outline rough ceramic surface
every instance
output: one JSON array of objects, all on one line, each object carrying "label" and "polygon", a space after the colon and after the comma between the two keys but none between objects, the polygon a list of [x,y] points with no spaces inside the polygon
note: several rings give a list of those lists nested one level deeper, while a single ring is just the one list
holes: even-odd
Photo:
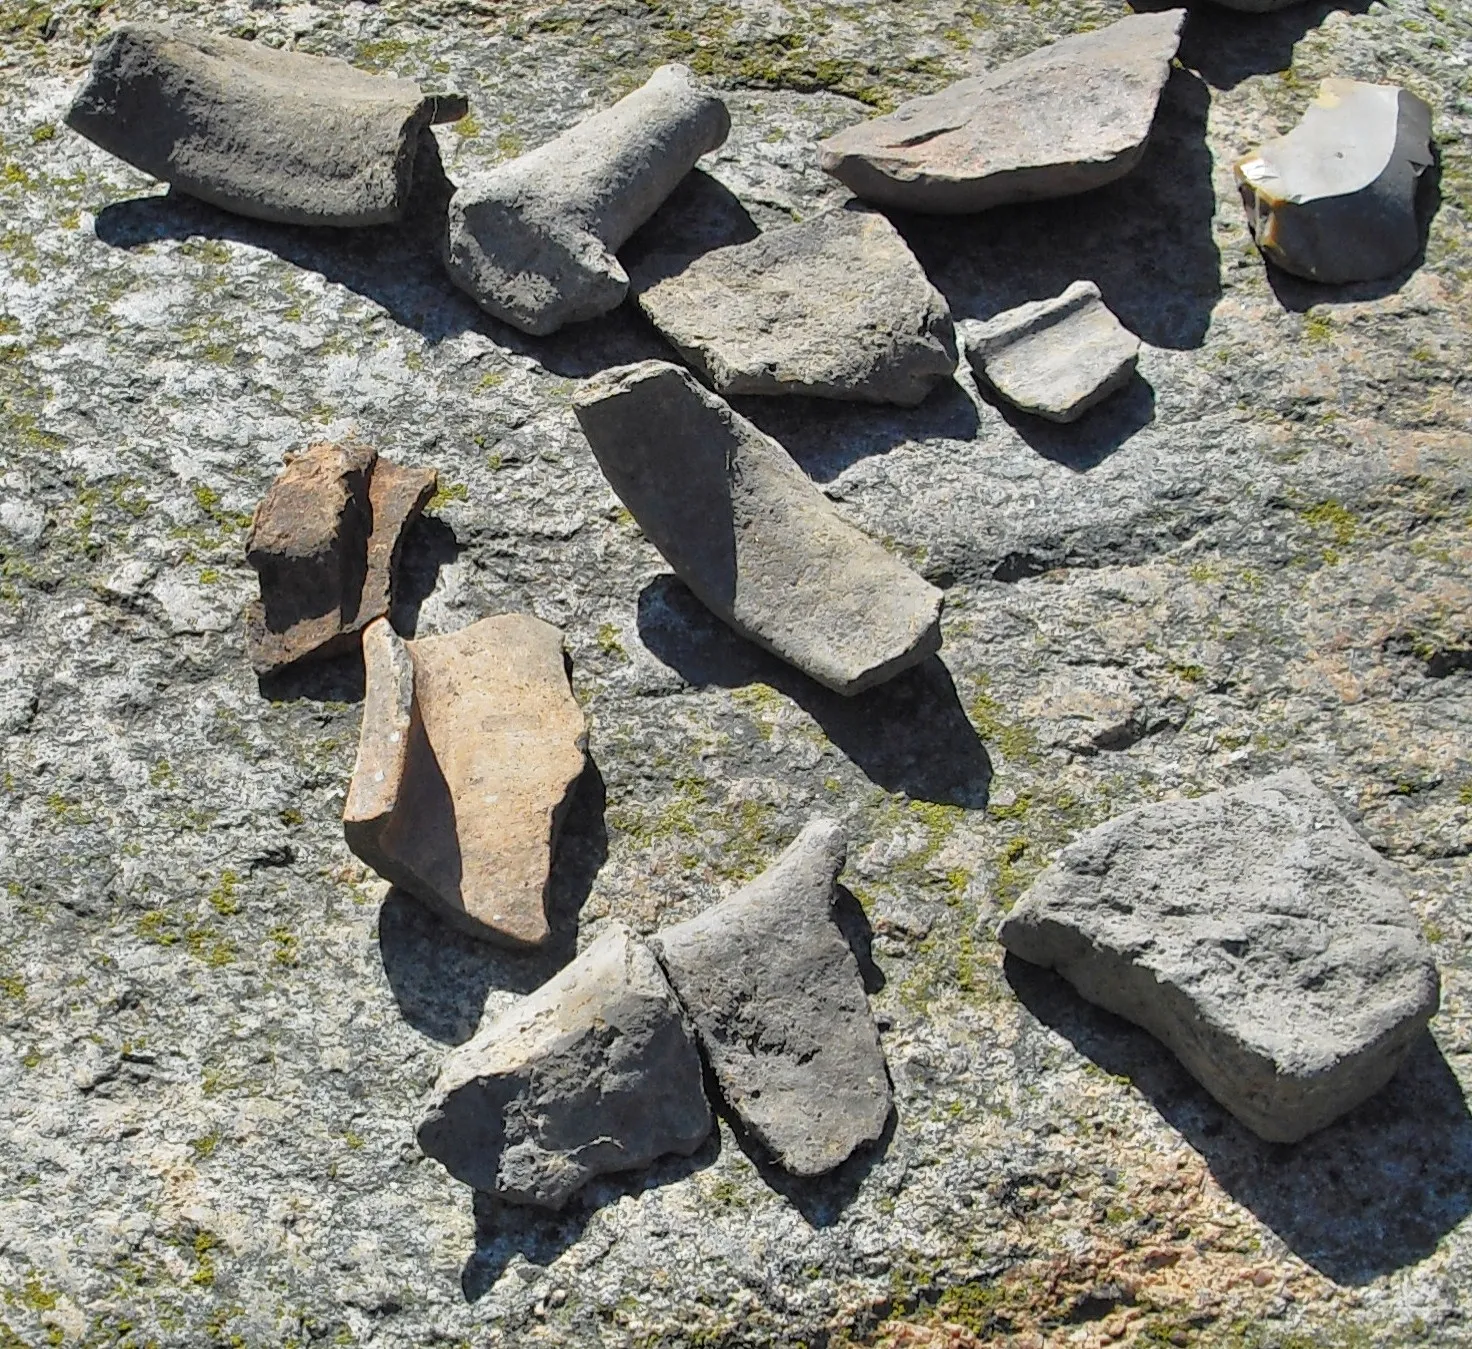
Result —
[{"label": "rough ceramic surface", "polygon": [[418,1145],[457,1179],[509,1201],[558,1210],[587,1183],[600,1175],[642,1167],[667,1153],[689,1156],[710,1134],[712,1118],[703,1087],[701,1061],[688,1023],[651,950],[620,924],[613,924],[572,963],[449,1055],[430,1094],[417,1130]]},{"label": "rough ceramic surface", "polygon": [[343,446],[322,442],[291,458],[258,504],[246,543],[246,560],[257,572],[262,595],[245,609],[245,631],[252,664],[259,675],[274,675],[301,661],[328,659],[356,647],[362,628],[389,613],[403,537],[438,485],[434,469],[401,466],[379,458],[373,449],[352,443]]},{"label": "rough ceramic surface", "polygon": [[546,336],[569,322],[594,318],[623,302],[629,278],[613,253],[651,216],[702,155],[723,143],[731,126],[726,106],[716,95],[700,88],[684,65],[667,65],[656,70],[645,85],[539,148],[459,187],[450,204],[446,259],[451,278],[487,312],[529,333]]},{"label": "rough ceramic surface", "polygon": [[341,62],[193,29],[124,24],[99,43],[87,80],[66,114],[67,126],[140,170],[208,203],[257,219],[309,225],[366,226],[401,220],[411,188],[421,132],[446,112],[414,82],[370,74]]},{"label": "rough ceramic surface", "polygon": [[976,378],[1017,409],[1057,422],[1071,422],[1127,384],[1136,370],[1140,343],[1103,303],[1097,284],[1083,280],[1072,284],[1060,296],[1019,306],[984,322],[968,322],[961,327],[967,356]]},{"label": "rough ceramic surface", "polygon": [[975,212],[1008,203],[1071,195],[1095,188],[1129,172],[1141,158],[1177,46],[1184,9],[1130,15],[1097,31],[1066,37],[1019,60],[902,105],[892,113],[849,128],[819,145],[822,167],[868,201],[905,210],[944,213]]},{"label": "rough ceramic surface", "polygon": [[849,696],[887,680],[934,654],[940,643],[940,592],[839,516],[777,443],[668,362],[650,361],[606,371],[578,389],[575,406],[580,425],[615,492],[678,575],[712,611],[735,628],[829,688]]},{"label": "rough ceramic surface", "polygon": [[567,684],[561,631],[529,615],[508,614],[482,620],[452,634],[404,643],[382,619],[363,635],[366,677],[360,746],[343,815],[347,841],[354,852],[384,877],[423,900],[449,922],[475,936],[516,946],[540,946],[551,933],[544,907],[558,831],[585,762],[586,720]]},{"label": "rough ceramic surface", "polygon": [[1396,272],[1412,261],[1422,245],[1417,199],[1422,177],[1433,164],[1430,107],[1413,93],[1398,87],[1327,78],[1300,121],[1288,134],[1266,144],[1233,166],[1253,235],[1265,257],[1295,275],[1326,283],[1374,280]]},{"label": "rough ceramic surface", "polygon": [[[318,233],[249,222],[176,197],[59,125],[100,31],[90,3],[0,4],[0,1294],[0,1319],[27,1346],[61,1335],[190,1349],[220,1341],[492,1349],[862,1342],[873,1334],[928,1349],[975,1337],[1007,1349],[1073,1339],[1223,1349],[1465,1343],[1472,1320],[1472,1138],[1462,1092],[1472,1085],[1468,472],[1472,170],[1465,6],[1408,0],[1247,16],[1195,5],[1143,159],[1130,175],[1089,195],[958,218],[895,219],[957,317],[989,316],[1090,276],[1142,346],[1139,382],[1071,427],[1004,417],[963,368],[916,410],[758,398],[739,409],[779,440],[848,518],[947,590],[942,657],[853,700],[827,693],[734,635],[681,586],[606,485],[568,406],[576,379],[668,349],[631,308],[538,342],[486,318],[443,273],[443,203],[417,201],[402,228]],[[852,842],[845,883],[864,908],[896,1109],[893,1138],[828,1179],[774,1189],[724,1120],[698,1153],[592,1183],[558,1215],[479,1201],[413,1144],[420,1102],[447,1051],[552,975],[572,952],[517,954],[460,936],[378,881],[347,849],[340,820],[361,721],[359,672],[319,665],[262,699],[239,620],[258,587],[241,542],[285,451],[354,430],[391,460],[439,469],[441,496],[406,538],[394,618],[404,635],[450,632],[491,613],[532,612],[563,629],[596,765],[565,819],[549,899],[555,929],[584,947],[613,919],[644,935],[700,913],[759,872],[817,813],[839,820]],[[1333,795],[1407,881],[1443,975],[1443,1009],[1384,1093],[1293,1148],[1263,1144],[1197,1085],[1163,1046],[1022,963],[1009,984],[992,926],[1047,859],[1101,819],[1164,797],[1231,786],[1296,763]],[[690,179],[744,202],[750,237],[839,204],[850,195],[817,167],[816,142],[869,114],[1119,15],[1088,0],[977,7],[975,0],[518,6],[427,0],[269,6],[168,3],[167,14],[468,91],[476,121],[434,131],[457,183],[616,101],[659,61],[689,61],[732,107],[733,135]],[[1403,283],[1324,289],[1264,267],[1251,246],[1229,164],[1296,120],[1322,75],[1412,87],[1432,105],[1444,163],[1425,261]],[[111,0],[99,24],[160,17],[162,0]]]},{"label": "rough ceramic surface", "polygon": [[759,878],[698,916],[657,934],[651,941],[665,971],[691,1019],[722,1094],[747,1129],[784,1169],[800,1177],[818,1176],[842,1164],[858,1147],[878,1141],[892,1111],[886,1066],[858,964],[834,917],[835,886],[846,856],[842,829],[830,820],[809,823],[789,847]]},{"label": "rough ceramic surface", "polygon": [[1085,997],[1155,1033],[1231,1113],[1268,1141],[1296,1142],[1368,1099],[1391,1079],[1439,1003],[1439,982],[1432,954],[1394,873],[1303,772],[1294,770],[1200,798],[1141,807],[1097,827],[1064,849],[1001,925],[998,936],[1014,955],[1061,972]]},{"label": "rough ceramic surface", "polygon": [[683,267],[655,256],[633,280],[639,306],[672,345],[724,395],[805,395],[844,400],[915,405],[956,369],[956,343],[949,309],[894,226],[877,211],[843,208],[704,255]]}]

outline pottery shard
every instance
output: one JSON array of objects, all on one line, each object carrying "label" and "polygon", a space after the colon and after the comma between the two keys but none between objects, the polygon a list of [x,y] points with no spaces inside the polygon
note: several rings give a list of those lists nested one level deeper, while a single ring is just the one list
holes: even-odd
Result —
[{"label": "pottery shard", "polygon": [[1143,806],[1096,828],[1065,849],[1003,922],[999,936],[1008,949],[1025,960],[1057,969],[1088,999],[1152,1031],[1226,1108],[1265,1140],[1292,1142],[1323,1127],[1382,1088],[1439,1005],[1439,978],[1428,946],[1391,868],[1356,833],[1327,797],[1296,769],[1199,798]]},{"label": "pottery shard", "polygon": [[1140,343],[1104,304],[1096,284],[1081,280],[1053,299],[1026,304],[985,322],[966,321],[959,325],[969,362],[978,379],[1018,409],[1057,422],[1071,422],[1129,382],[1136,368]]},{"label": "pottery shard", "polygon": [[779,446],[681,369],[667,362],[649,361],[604,372],[585,382],[574,397],[575,413],[609,482],[649,539],[701,601],[733,628],[835,691],[848,695],[878,684],[939,650],[942,594],[841,517]]},{"label": "pottery shard", "polygon": [[716,95],[698,87],[687,67],[672,64],[658,68],[648,82],[608,109],[591,116],[552,141],[463,185],[451,199],[445,261],[451,278],[490,314],[533,335],[546,335],[571,322],[593,318],[619,306],[628,291],[628,276],[613,253],[654,213],[704,153],[722,145],[731,127],[727,107]]},{"label": "pottery shard", "polygon": [[400,220],[407,204],[421,132],[433,121],[452,120],[466,111],[463,98],[426,95],[413,81],[359,71],[341,61],[188,29],[128,24],[113,31],[98,44],[87,80],[67,113],[67,125],[102,148],[182,192],[234,212],[264,220],[310,225],[364,226]]},{"label": "pottery shard", "polygon": [[1007,203],[1064,196],[1098,187],[1127,173],[1141,158],[1176,49],[1184,9],[1132,15],[1101,29],[1068,37],[1006,65],[901,105],[892,113],[846,129],[820,144],[821,166],[866,200],[885,206],[930,213],[971,213]]},{"label": "pottery shard", "polygon": [[708,1136],[712,1126],[698,1051],[678,1003],[650,950],[615,922],[572,963],[447,1056],[416,1133],[420,1147],[463,1182],[511,1201],[557,1209],[594,1177],[644,1166],[665,1154],[691,1155]]},{"label": "pottery shard", "polygon": [[882,214],[865,209],[838,209],[701,256],[675,275],[661,276],[658,256],[633,278],[640,307],[678,351],[726,395],[802,395],[913,406],[957,367],[951,312],[898,232]]},{"label": "pottery shard", "polygon": [[297,663],[341,654],[357,644],[362,627],[389,612],[403,535],[438,485],[434,469],[394,465],[366,446],[318,443],[291,459],[259,503],[246,544],[246,559],[258,574],[262,598],[247,606],[246,638],[253,667],[264,676]]},{"label": "pottery shard", "polygon": [[550,935],[544,904],[558,828],[585,761],[586,721],[570,691],[560,630],[529,615],[507,614],[482,620],[452,634],[405,642],[381,619],[363,633],[366,682],[360,745],[343,818],[348,847],[380,875],[421,899],[450,922],[477,937],[519,947],[538,946]]},{"label": "pottery shard", "polygon": [[891,1094],[885,1062],[858,965],[832,914],[837,878],[845,862],[845,841],[838,825],[822,820],[811,822],[769,870],[726,901],[656,936],[652,942],[670,981],[688,1013],[722,1093],[747,1129],[794,1175],[815,1176],[835,1168],[861,1146],[879,1139],[891,1111]]},{"label": "pottery shard", "polygon": [[1420,98],[1402,88],[1326,78],[1300,122],[1286,135],[1268,143],[1233,167],[1254,237],[1264,255],[1288,272],[1319,282],[1340,283],[1378,279],[1398,271],[1413,260],[1422,245],[1416,199],[1419,178],[1433,162],[1430,109]]}]

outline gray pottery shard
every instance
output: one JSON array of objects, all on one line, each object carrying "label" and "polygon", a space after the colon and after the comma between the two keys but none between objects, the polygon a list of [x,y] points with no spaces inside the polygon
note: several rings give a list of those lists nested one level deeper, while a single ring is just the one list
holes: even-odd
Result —
[{"label": "gray pottery shard", "polygon": [[1103,303],[1097,286],[1091,281],[1078,281],[1054,299],[1026,304],[985,322],[966,321],[960,325],[967,357],[978,379],[1018,409],[1057,422],[1071,422],[1129,382],[1136,368],[1140,343]]},{"label": "gray pottery shard", "polygon": [[584,383],[573,399],[576,415],[607,479],[653,545],[704,604],[742,634],[841,694],[851,694],[878,684],[939,650],[942,594],[841,517],[779,445],[703,387],[687,372],[667,362],[650,361],[605,371]]},{"label": "gray pottery shard", "polygon": [[649,260],[656,277],[648,284],[636,273],[634,283],[641,308],[677,350],[724,395],[797,395],[913,406],[956,369],[956,346],[950,310],[897,230],[879,212],[841,208],[701,256],[675,275],[658,277],[659,257]]},{"label": "gray pottery shard", "polygon": [[810,823],[771,868],[736,894],[693,919],[659,933],[652,941],[666,974],[689,1015],[723,1095],[745,1126],[787,1171],[806,1178],[827,1172],[882,1134],[891,1110],[891,1092],[884,1058],[856,959],[833,917],[836,881],[845,861],[845,842],[838,824],[821,819]]},{"label": "gray pottery shard", "polygon": [[699,1055],[689,1026],[651,950],[615,922],[572,963],[447,1056],[417,1129],[418,1145],[460,1181],[513,1202],[558,1209],[583,1186],[600,1175],[643,1167],[665,1154],[691,1155],[706,1140],[712,1126]]},{"label": "gray pottery shard", "polygon": [[628,278],[614,253],[653,214],[704,153],[721,146],[730,130],[729,113],[720,98],[699,88],[685,66],[664,65],[642,87],[548,143],[459,188],[450,204],[446,261],[451,278],[490,314],[534,335],[548,335],[568,323],[592,318],[616,308],[627,294]]},{"label": "gray pottery shard", "polygon": [[245,620],[247,644],[254,669],[263,676],[277,673],[300,662],[329,658],[354,648],[365,625],[389,613],[403,536],[438,485],[434,469],[393,464],[368,447],[321,442],[292,458],[259,503],[246,544],[247,562],[257,571],[262,597],[248,606]]},{"label": "gray pottery shard", "polygon": [[1327,797],[1296,769],[1211,795],[1142,807],[1101,825],[1065,849],[1000,926],[1000,939],[1017,957],[1059,970],[1087,999],[1152,1031],[1223,1106],[1264,1139],[1291,1143],[1323,1127],[1386,1085],[1439,1005],[1439,977],[1429,948],[1392,868],[1359,837]]},{"label": "gray pottery shard", "polygon": [[893,113],[850,127],[820,144],[821,166],[861,197],[880,205],[927,213],[967,213],[1014,202],[1060,197],[1096,188],[1127,173],[1142,158],[1159,98],[1169,74],[1185,13],[1184,9],[1132,15],[1104,28],[1068,37],[1018,60],[901,105]]},{"label": "gray pottery shard", "polygon": [[1433,163],[1430,107],[1404,88],[1326,78],[1297,126],[1233,166],[1255,242],[1266,257],[1289,273],[1320,282],[1341,283],[1379,279],[1398,271],[1412,261],[1422,246],[1416,199],[1419,178]]},{"label": "gray pottery shard", "polygon": [[343,815],[349,848],[380,875],[418,897],[448,921],[474,936],[517,948],[541,945],[550,934],[544,904],[559,827],[585,763],[587,723],[569,688],[560,630],[529,615],[510,614],[484,619],[452,634],[405,642],[381,619],[363,633],[366,680],[360,745]]},{"label": "gray pottery shard", "polygon": [[363,72],[335,59],[289,51],[191,29],[128,24],[112,31],[97,47],[88,78],[67,113],[67,125],[99,146],[182,192],[236,213],[264,220],[307,225],[366,226],[401,220],[411,187],[421,132],[433,121],[451,120],[464,112],[464,100],[427,95],[412,81]]}]

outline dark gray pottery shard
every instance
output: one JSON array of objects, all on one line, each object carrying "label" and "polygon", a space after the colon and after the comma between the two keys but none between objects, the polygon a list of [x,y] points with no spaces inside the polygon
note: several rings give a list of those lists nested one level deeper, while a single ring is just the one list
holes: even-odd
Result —
[{"label": "dark gray pottery shard", "polygon": [[604,371],[583,384],[574,397],[574,410],[604,474],[649,539],[702,602],[735,629],[838,693],[853,694],[884,681],[939,650],[942,593],[841,517],[780,446],[677,366],[659,360]]},{"label": "dark gray pottery shard", "polygon": [[846,861],[842,829],[830,820],[812,821],[769,870],[731,897],[692,919],[662,932],[651,940],[671,983],[689,1015],[722,1092],[743,1123],[786,1170],[810,1178],[835,1168],[858,1148],[880,1138],[891,1111],[891,1092],[883,1053],[855,957],[833,918],[836,879]]},{"label": "dark gray pottery shard", "polygon": [[87,80],[67,113],[67,125],[102,148],[182,192],[238,214],[269,221],[307,225],[368,226],[401,220],[408,198],[421,131],[432,122],[453,120],[466,111],[463,98],[428,96],[412,81],[364,72],[336,59],[283,50],[188,28],[126,24],[99,42]]},{"label": "dark gray pottery shard", "polygon": [[1374,280],[1393,274],[1412,261],[1422,244],[1416,201],[1419,179],[1434,161],[1431,140],[1431,111],[1423,100],[1400,87],[1326,78],[1299,123],[1286,135],[1267,143],[1233,167],[1255,241],[1265,256],[1287,272],[1330,284]]},{"label": "dark gray pottery shard", "polygon": [[691,1155],[713,1127],[699,1056],[691,1031],[653,953],[621,924],[613,923],[579,957],[447,1056],[417,1131],[419,1146],[461,1181],[514,1202],[556,1209],[596,1176],[645,1166],[664,1154]]},{"label": "dark gray pottery shard", "polygon": [[1143,156],[1158,101],[1175,57],[1184,9],[1130,15],[1107,27],[1067,37],[1009,64],[900,105],[894,112],[851,127],[820,143],[821,166],[860,196],[879,205],[926,213],[967,213],[1013,202],[1065,196],[1100,186],[1129,172]]},{"label": "dark gray pottery shard", "polygon": [[1001,925],[999,938],[1017,957],[1059,970],[1084,997],[1142,1026],[1162,1040],[1215,1098],[1264,1140],[1292,1143],[1327,1125],[1384,1087],[1439,1005],[1439,977],[1428,945],[1390,865],[1366,844],[1306,774],[1294,770],[1194,799],[1167,801],[1130,811],[1092,830],[1063,851]]},{"label": "dark gray pottery shard", "polygon": [[828,211],[800,223],[768,231],[751,241],[708,252],[672,275],[659,275],[661,257],[650,258],[649,276],[637,273],[633,280],[639,305],[681,355],[699,369],[722,395],[795,395],[912,406],[921,402],[937,383],[952,376],[958,359],[951,311],[896,228],[878,211],[853,207]]}]

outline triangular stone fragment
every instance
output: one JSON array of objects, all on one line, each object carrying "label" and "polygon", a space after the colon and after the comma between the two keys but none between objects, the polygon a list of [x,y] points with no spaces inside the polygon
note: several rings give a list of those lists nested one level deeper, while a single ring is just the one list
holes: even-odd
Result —
[{"label": "triangular stone fragment", "polygon": [[435,470],[393,464],[362,445],[318,443],[291,459],[259,503],[246,544],[246,559],[258,574],[262,597],[246,608],[246,636],[252,664],[259,675],[274,674],[296,663],[339,655],[357,644],[362,627],[389,612],[403,536],[437,487]]},{"label": "triangular stone fragment", "polygon": [[1203,797],[1144,806],[1100,825],[1063,850],[1001,925],[1000,941],[1024,960],[1057,969],[1084,997],[1146,1028],[1164,1042],[1213,1096],[1263,1139],[1293,1142],[1328,1124],[1385,1086],[1439,1005],[1439,980],[1430,950],[1392,868],[1357,835],[1329,798],[1295,769]]},{"label": "triangular stone fragment", "polygon": [[1070,36],[1001,67],[900,105],[894,112],[851,127],[820,143],[821,166],[863,198],[880,205],[928,213],[966,213],[1014,202],[1059,197],[1095,188],[1126,174],[1142,158],[1159,98],[1170,72],[1185,14],[1184,9],[1130,15],[1107,27]]},{"label": "triangular stone fragment", "polygon": [[1136,368],[1140,343],[1103,303],[1098,287],[1092,281],[1078,281],[1053,299],[1029,303],[982,322],[964,321],[960,326],[967,357],[979,381],[1020,410],[1057,422],[1071,422],[1129,382]]},{"label": "triangular stone fragment", "polygon": [[1372,280],[1393,274],[1412,261],[1422,244],[1416,201],[1419,178],[1433,163],[1430,108],[1421,99],[1400,87],[1326,78],[1299,123],[1286,135],[1268,143],[1233,166],[1252,232],[1263,254],[1287,272],[1328,284]]},{"label": "triangular stone fragment", "polygon": [[668,1153],[690,1156],[708,1136],[712,1125],[698,1051],[680,1007],[650,949],[614,922],[575,961],[448,1055],[416,1131],[420,1147],[463,1182],[511,1201],[556,1209],[596,1176],[641,1167]]},{"label": "triangular stone fragment", "polygon": [[724,395],[797,395],[913,406],[956,368],[956,348],[950,309],[894,226],[879,212],[853,208],[828,211],[801,223],[772,230],[751,241],[711,251],[671,275],[661,274],[668,260],[654,255],[633,278],[639,305],[670,342]]},{"label": "triangular stone fragment", "polygon": [[422,132],[434,121],[454,120],[466,111],[463,98],[426,95],[414,81],[360,71],[339,60],[208,33],[190,28],[127,24],[108,34],[98,46],[87,81],[67,114],[67,125],[104,149],[184,193],[247,217],[306,225],[366,226],[401,220],[406,207]]},{"label": "triangular stone fragment", "polygon": [[558,829],[585,761],[586,721],[569,688],[560,630],[529,615],[508,614],[482,620],[452,634],[405,642],[381,619],[363,633],[366,682],[360,745],[343,818],[349,848],[382,876],[421,899],[453,924],[475,936],[514,946],[537,946],[549,937],[545,898]]},{"label": "triangular stone fragment", "polygon": [[884,1057],[857,962],[833,915],[835,885],[845,861],[845,842],[838,824],[820,819],[809,824],[770,869],[740,891],[695,918],[657,934],[652,941],[668,977],[690,1017],[724,1096],[745,1126],[787,1171],[813,1177],[835,1168],[860,1147],[881,1137],[892,1105]]},{"label": "triangular stone fragment", "polygon": [[701,601],[733,628],[839,693],[851,694],[880,683],[939,650],[941,593],[841,517],[777,443],[696,382],[688,372],[666,362],[650,361],[606,371],[585,382],[574,397],[575,412],[604,474],[649,539]]}]

